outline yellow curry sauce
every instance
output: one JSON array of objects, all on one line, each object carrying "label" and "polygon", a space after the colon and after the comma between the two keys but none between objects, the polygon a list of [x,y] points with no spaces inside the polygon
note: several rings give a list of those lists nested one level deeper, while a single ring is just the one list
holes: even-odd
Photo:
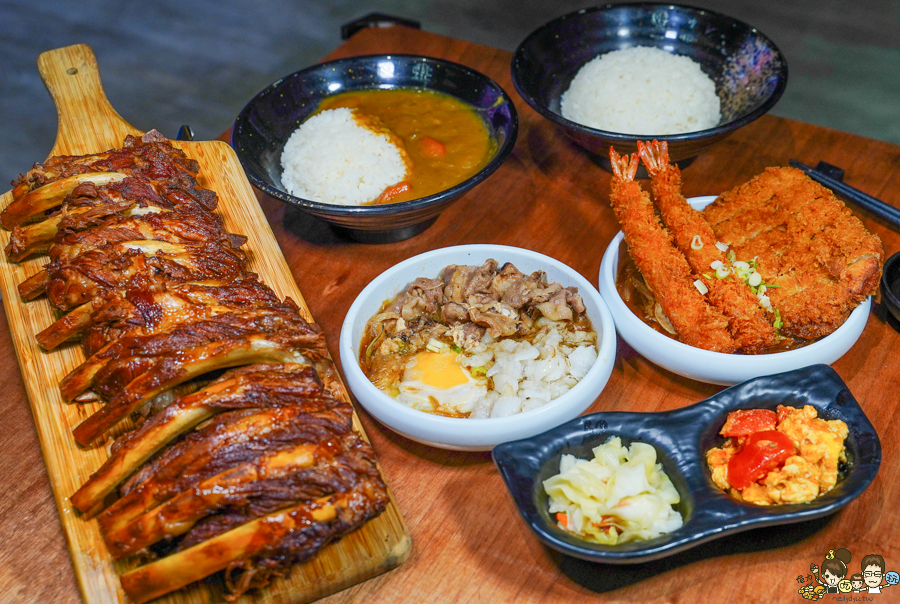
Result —
[{"label": "yellow curry sauce", "polygon": [[357,108],[364,114],[376,118],[402,140],[412,165],[407,186],[389,187],[383,195],[371,203],[391,203],[422,198],[448,189],[466,180],[486,165],[496,150],[496,146],[482,120],[470,106],[448,95],[427,90],[398,89],[394,90],[372,90],[340,93],[325,99],[316,112],[339,108]]}]

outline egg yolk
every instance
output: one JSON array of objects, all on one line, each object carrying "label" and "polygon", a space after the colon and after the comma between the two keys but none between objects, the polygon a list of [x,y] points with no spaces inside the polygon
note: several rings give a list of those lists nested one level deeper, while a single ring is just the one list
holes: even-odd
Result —
[{"label": "egg yolk", "polygon": [[469,382],[468,377],[465,372],[456,362],[457,354],[452,352],[444,353],[424,352],[416,355],[416,364],[407,370],[405,379],[417,380],[432,387],[442,389],[447,389]]}]

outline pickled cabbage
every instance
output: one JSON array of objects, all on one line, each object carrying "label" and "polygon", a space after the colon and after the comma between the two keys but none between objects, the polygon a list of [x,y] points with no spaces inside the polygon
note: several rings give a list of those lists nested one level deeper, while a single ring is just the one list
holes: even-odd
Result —
[{"label": "pickled cabbage", "polygon": [[615,437],[593,449],[594,458],[588,461],[564,454],[560,461],[560,473],[544,481],[543,486],[550,498],[550,514],[556,514],[561,528],[588,541],[609,545],[642,539],[651,539],[678,529],[684,524],[681,515],[672,506],[680,501],[680,496],[657,460],[657,455],[653,446],[635,441],[627,448],[622,446],[620,437]]}]

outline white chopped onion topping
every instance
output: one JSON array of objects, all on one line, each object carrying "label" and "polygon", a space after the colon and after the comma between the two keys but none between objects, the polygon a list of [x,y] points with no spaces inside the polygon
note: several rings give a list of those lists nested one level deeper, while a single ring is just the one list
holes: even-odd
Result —
[{"label": "white chopped onion topping", "polygon": [[723,265],[716,269],[716,278],[723,279],[730,275],[731,271],[729,267]]},{"label": "white chopped onion topping", "polygon": [[696,288],[700,293],[704,295],[708,293],[708,289],[706,285],[699,279],[698,279],[693,282],[693,283]]},{"label": "white chopped onion topping", "polygon": [[700,236],[696,234],[693,238],[691,245],[691,248],[695,250],[699,250],[703,248],[703,242]]},{"label": "white chopped onion topping", "polygon": [[717,241],[715,245],[719,250],[723,252],[723,253],[727,251],[729,247],[728,244],[723,243]]},{"label": "white chopped onion topping", "polygon": [[425,347],[427,351],[438,353],[449,347],[448,345],[436,339],[432,338],[428,342]]},{"label": "white chopped onion topping", "polygon": [[757,287],[761,285],[762,281],[762,275],[758,272],[754,271],[749,275],[748,280],[748,284],[752,287]]},{"label": "white chopped onion topping", "polygon": [[715,260],[710,264],[710,268],[717,270],[721,267],[725,265],[724,264],[721,260]]}]

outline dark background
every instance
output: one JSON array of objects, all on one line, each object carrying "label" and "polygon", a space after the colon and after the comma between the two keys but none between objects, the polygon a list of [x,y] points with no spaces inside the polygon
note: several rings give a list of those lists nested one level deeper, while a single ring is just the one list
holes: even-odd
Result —
[{"label": "dark background", "polygon": [[[191,125],[198,140],[211,140],[229,128],[238,112],[256,93],[276,79],[317,62],[340,44],[340,25],[374,11],[418,20],[426,30],[512,51],[533,29],[556,17],[593,4],[588,1],[558,0],[385,0],[380,2],[260,0],[256,2],[227,0],[106,0],[73,2],[60,0],[0,0],[0,180],[7,182],[45,158],[55,142],[56,110],[37,73],[36,60],[42,51],[77,43],[89,44],[97,57],[104,88],[115,110],[141,131],[155,128],[173,139],[182,123]],[[900,144],[900,0],[707,0],[685,2],[740,18],[772,38],[786,56],[790,71],[788,89],[772,113]]]}]

